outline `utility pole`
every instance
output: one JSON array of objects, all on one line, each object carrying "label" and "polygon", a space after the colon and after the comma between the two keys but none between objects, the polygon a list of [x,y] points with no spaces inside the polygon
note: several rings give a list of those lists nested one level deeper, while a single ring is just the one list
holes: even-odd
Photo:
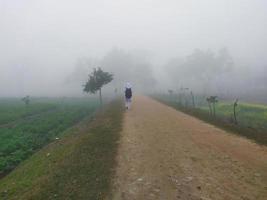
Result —
[{"label": "utility pole", "polygon": [[183,98],[184,96],[185,106],[187,106],[187,100],[185,95],[185,91],[188,91],[190,89],[188,88],[181,87],[180,89],[182,92],[181,91]]},{"label": "utility pole", "polygon": [[191,95],[193,108],[195,108],[195,100],[193,92],[191,91],[190,93]]}]

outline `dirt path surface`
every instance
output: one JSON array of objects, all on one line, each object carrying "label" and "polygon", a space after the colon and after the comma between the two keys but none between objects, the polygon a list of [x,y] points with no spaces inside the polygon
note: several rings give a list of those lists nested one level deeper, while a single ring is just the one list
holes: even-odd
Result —
[{"label": "dirt path surface", "polygon": [[267,200],[267,148],[258,145],[246,139],[238,137],[192,117],[184,114],[147,97],[135,97],[131,111],[126,111],[123,130],[121,138],[118,156],[118,165],[114,182],[113,197],[114,200],[171,200],[177,199],[188,200]]}]

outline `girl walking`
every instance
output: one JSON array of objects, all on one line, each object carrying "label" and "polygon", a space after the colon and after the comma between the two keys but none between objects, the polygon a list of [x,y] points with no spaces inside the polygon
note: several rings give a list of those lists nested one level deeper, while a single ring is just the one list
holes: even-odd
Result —
[{"label": "girl walking", "polygon": [[130,83],[126,83],[125,92],[125,105],[126,109],[130,109],[132,98],[132,87]]}]

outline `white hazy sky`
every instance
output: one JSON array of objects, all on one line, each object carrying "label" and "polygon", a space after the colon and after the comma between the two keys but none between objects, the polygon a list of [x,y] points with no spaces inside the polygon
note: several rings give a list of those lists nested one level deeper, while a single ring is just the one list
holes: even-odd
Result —
[{"label": "white hazy sky", "polygon": [[113,47],[128,49],[146,49],[152,52],[154,63],[163,63],[173,56],[184,56],[191,53],[195,48],[216,50],[226,46],[237,61],[245,65],[266,66],[267,60],[267,0],[261,0],[0,0],[0,96],[32,94],[39,95],[54,95],[68,92],[59,86],[71,71],[77,57],[86,56],[100,57]]}]

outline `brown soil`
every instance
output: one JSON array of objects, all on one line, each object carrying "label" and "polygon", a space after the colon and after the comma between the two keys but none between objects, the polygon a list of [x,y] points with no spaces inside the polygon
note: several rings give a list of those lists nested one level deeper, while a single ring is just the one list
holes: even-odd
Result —
[{"label": "brown soil", "polygon": [[124,125],[119,148],[118,158],[118,166],[116,172],[116,176],[114,180],[113,199],[118,200],[147,200],[151,199],[172,200],[176,199],[189,200],[267,200],[267,148],[256,144],[249,140],[231,134],[173,109],[147,97],[140,96],[135,98],[131,109],[125,113]]}]

